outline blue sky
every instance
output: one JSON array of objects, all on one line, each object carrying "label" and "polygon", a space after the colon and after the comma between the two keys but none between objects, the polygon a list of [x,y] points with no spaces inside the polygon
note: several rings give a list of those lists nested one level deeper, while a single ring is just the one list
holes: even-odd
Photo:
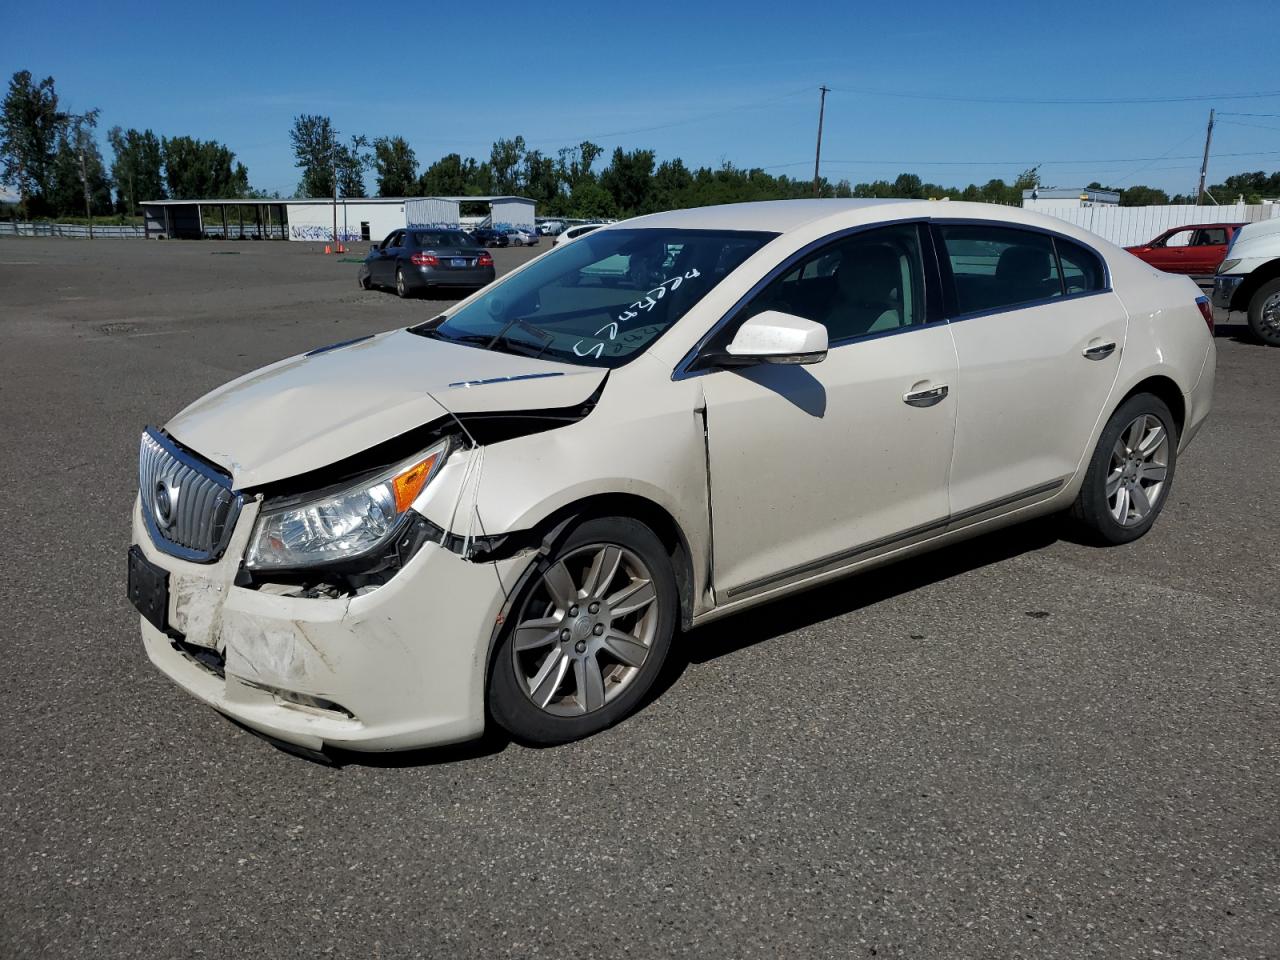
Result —
[{"label": "blue sky", "polygon": [[[495,137],[520,135],[547,154],[587,137],[607,147],[652,147],[661,159],[680,155],[690,166],[729,162],[811,177],[819,84],[828,84],[823,174],[856,182],[913,172],[930,181],[958,185],[1014,176],[1036,162],[1049,185],[1145,183],[1187,193],[1194,188],[1209,107],[1231,112],[1215,130],[1209,181],[1243,170],[1280,170],[1280,74],[1263,50],[1280,25],[1274,1],[1202,3],[1032,5],[1012,3],[558,3],[280,3],[156,4],[113,2],[18,5],[4,0],[0,69],[54,76],[63,101],[75,109],[102,108],[101,131],[115,124],[221,140],[247,164],[253,186],[290,194],[298,181],[287,138],[294,115],[328,113],[342,134],[405,135],[423,166],[449,151],[485,158]],[[974,102],[968,99],[1074,101],[1213,95],[1214,100],[1115,104]],[[1227,99],[1227,94],[1269,93],[1266,97]]]}]

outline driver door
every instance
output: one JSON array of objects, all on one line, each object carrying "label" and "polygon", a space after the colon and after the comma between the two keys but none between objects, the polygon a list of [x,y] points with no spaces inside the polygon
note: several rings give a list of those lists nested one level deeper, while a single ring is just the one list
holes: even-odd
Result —
[{"label": "driver door", "polygon": [[956,353],[946,323],[927,323],[923,261],[920,223],[885,226],[837,239],[786,268],[707,345],[721,350],[744,320],[764,310],[779,310],[826,324],[830,344],[827,358],[813,365],[761,365],[713,370],[703,376],[712,506],[714,583],[719,603],[731,602],[804,580],[943,532],[949,514],[947,485],[956,421]]}]

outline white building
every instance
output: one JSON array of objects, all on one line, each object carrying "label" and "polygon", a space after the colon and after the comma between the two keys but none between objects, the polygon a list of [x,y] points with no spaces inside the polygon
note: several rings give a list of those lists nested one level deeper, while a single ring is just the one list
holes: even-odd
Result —
[{"label": "white building", "polygon": [[164,200],[142,202],[146,236],[181,239],[284,239],[304,241],[354,243],[379,241],[395,230],[409,226],[459,227],[461,203],[487,203],[490,212],[478,225],[502,228],[521,227],[532,229],[535,222],[535,201],[513,196],[482,196],[478,197],[379,198],[319,199],[266,200],[254,199]]},{"label": "white building", "polygon": [[1118,206],[1120,202],[1120,193],[1115,191],[1085,188],[1040,188],[1023,189],[1023,208],[1034,210],[1060,209],[1070,207]]}]

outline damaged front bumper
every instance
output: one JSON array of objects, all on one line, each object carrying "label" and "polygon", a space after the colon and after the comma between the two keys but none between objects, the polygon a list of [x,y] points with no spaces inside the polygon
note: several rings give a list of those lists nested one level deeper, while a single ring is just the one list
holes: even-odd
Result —
[{"label": "damaged front bumper", "polygon": [[484,689],[489,644],[505,601],[503,586],[518,560],[476,563],[429,542],[390,581],[366,593],[333,599],[290,596],[236,586],[234,580],[258,511],[254,502],[246,505],[222,559],[212,564],[189,563],[160,552],[152,543],[135,502],[132,535],[147,561],[169,572],[168,634],[140,617],[144,645],[153,664],[190,693],[244,725],[279,740],[315,751],[327,746],[366,751],[396,750],[462,741],[480,735],[485,724]]}]

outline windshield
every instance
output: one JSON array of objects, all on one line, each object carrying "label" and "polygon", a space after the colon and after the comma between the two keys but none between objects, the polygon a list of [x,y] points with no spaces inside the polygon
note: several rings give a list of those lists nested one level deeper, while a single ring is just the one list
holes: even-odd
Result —
[{"label": "windshield", "polygon": [[440,339],[586,365],[618,367],[646,349],[734,269],[777,234],[758,232],[657,229],[603,229],[547,254],[516,275],[485,292],[452,316],[414,328],[413,332]]},{"label": "windshield", "polygon": [[459,231],[419,231],[413,233],[413,242],[420,248],[472,246],[474,243],[469,236]]}]

